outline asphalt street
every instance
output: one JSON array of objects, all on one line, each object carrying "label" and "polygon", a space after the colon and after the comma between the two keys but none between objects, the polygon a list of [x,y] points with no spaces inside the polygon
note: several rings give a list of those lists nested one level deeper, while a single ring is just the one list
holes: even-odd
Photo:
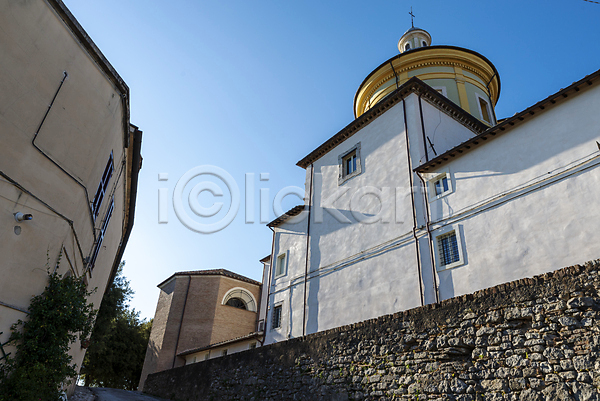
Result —
[{"label": "asphalt street", "polygon": [[91,390],[96,397],[96,401],[169,401],[164,399],[151,396],[143,394],[139,392],[104,388],[91,388]]}]

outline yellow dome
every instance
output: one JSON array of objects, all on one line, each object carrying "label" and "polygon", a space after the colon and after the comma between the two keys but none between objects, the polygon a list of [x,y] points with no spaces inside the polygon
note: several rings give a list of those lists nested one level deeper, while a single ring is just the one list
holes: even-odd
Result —
[{"label": "yellow dome", "polygon": [[494,107],[498,100],[500,92],[500,80],[496,68],[488,59],[474,51],[454,46],[431,46],[431,37],[427,31],[413,27],[404,34],[398,44],[400,54],[386,61],[369,74],[357,90],[354,101],[354,113],[357,118],[400,86],[411,78],[416,76],[468,112],[487,124],[492,125],[496,124]]}]

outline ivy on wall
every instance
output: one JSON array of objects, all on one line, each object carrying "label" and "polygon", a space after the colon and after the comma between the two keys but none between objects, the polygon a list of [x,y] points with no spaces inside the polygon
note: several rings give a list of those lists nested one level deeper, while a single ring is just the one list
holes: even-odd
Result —
[{"label": "ivy on wall", "polygon": [[72,358],[69,354],[70,345],[78,339],[87,339],[91,331],[95,314],[92,304],[87,302],[87,297],[94,291],[88,291],[85,284],[78,278],[71,276],[62,276],[56,272],[48,273],[48,284],[41,294],[33,297],[30,305],[28,319],[24,321],[20,320],[12,326],[10,341],[17,348],[14,357],[9,356],[0,367],[0,401],[60,401],[62,386],[77,376],[76,366],[72,362]]}]

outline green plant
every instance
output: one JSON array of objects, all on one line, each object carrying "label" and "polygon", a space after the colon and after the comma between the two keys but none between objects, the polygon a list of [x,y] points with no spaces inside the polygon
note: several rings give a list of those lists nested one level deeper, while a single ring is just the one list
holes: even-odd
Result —
[{"label": "green plant", "polygon": [[92,304],[87,303],[87,298],[92,292],[87,291],[85,284],[79,279],[73,276],[64,277],[56,272],[52,273],[48,272],[48,284],[41,294],[33,297],[30,305],[28,319],[24,321],[20,320],[12,326],[10,342],[16,346],[15,358],[9,358],[0,368],[0,401],[59,401],[62,386],[71,378],[75,378],[77,374],[76,365],[71,363],[73,358],[68,354],[71,345],[79,336],[80,340],[88,338],[93,324],[94,313]]}]

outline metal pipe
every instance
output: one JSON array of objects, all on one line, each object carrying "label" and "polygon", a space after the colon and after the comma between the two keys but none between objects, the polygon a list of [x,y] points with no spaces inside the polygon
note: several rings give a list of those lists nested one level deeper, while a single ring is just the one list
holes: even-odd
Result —
[{"label": "metal pipe", "polygon": [[488,91],[488,96],[490,101],[492,112],[494,116],[494,122],[497,123],[497,117],[495,111],[495,105],[492,104],[491,92],[489,86],[492,81],[497,74],[497,73],[495,70],[494,73],[490,79],[490,80],[486,85],[486,87]]},{"label": "metal pipe", "polygon": [[306,243],[305,267],[304,282],[304,293],[303,316],[303,336],[307,335],[306,334],[306,319],[307,297],[307,281],[309,262],[310,231],[311,216],[312,194],[314,174],[314,164],[311,164],[311,170],[309,191],[308,208],[307,238]]},{"label": "metal pipe", "polygon": [[39,202],[55,214],[68,223],[75,238],[82,261],[86,261],[75,229],[72,221],[57,211],[52,207],[38,197],[33,194],[7,175],[4,172],[0,171],[0,176],[16,187],[21,191],[27,194]]},{"label": "metal pipe", "polygon": [[412,231],[415,242],[416,252],[417,265],[419,280],[420,297],[421,301],[421,306],[424,306],[424,294],[423,287],[422,270],[420,259],[420,253],[418,239],[416,233],[417,225],[417,221],[415,205],[414,198],[413,177],[412,176],[413,172],[410,151],[408,129],[405,100],[402,100],[404,116],[404,121],[406,141],[406,148],[408,165],[410,185],[411,191],[411,200],[413,216],[413,227]]},{"label": "metal pipe", "polygon": [[[435,260],[433,248],[433,242],[432,233],[430,227],[430,221],[429,204],[426,198],[427,195],[425,195],[424,204],[425,202],[426,216],[426,228],[428,236],[429,244],[430,255],[432,270],[432,276],[436,299],[436,303],[440,302],[439,288],[437,283],[437,279],[435,265]],[[417,171],[417,175],[421,181],[423,186],[423,189],[426,188],[426,183],[422,176]]]},{"label": "metal pipe", "polygon": [[399,87],[399,80],[396,72],[393,65],[392,61],[390,59],[390,65],[392,69],[395,76],[396,86],[397,90]]},{"label": "metal pipe", "polygon": [[271,230],[273,234],[272,245],[271,255],[269,263],[269,271],[267,285],[267,293],[265,309],[265,326],[264,330],[263,339],[261,346],[263,345],[266,338],[267,329],[268,325],[270,293],[273,265],[274,256],[275,236],[275,231],[272,227],[268,226]]},{"label": "metal pipe", "polygon": [[96,242],[96,234],[94,229],[95,225],[95,222],[92,210],[89,195],[86,186],[64,168],[55,161],[40,148],[36,145],[35,140],[36,140],[45,121],[68,75],[66,71],[63,72],[63,77],[42,119],[36,131],[32,140],[32,144],[36,150],[49,160],[63,172],[79,185],[83,188],[85,194],[87,206],[90,218],[94,243]]}]

